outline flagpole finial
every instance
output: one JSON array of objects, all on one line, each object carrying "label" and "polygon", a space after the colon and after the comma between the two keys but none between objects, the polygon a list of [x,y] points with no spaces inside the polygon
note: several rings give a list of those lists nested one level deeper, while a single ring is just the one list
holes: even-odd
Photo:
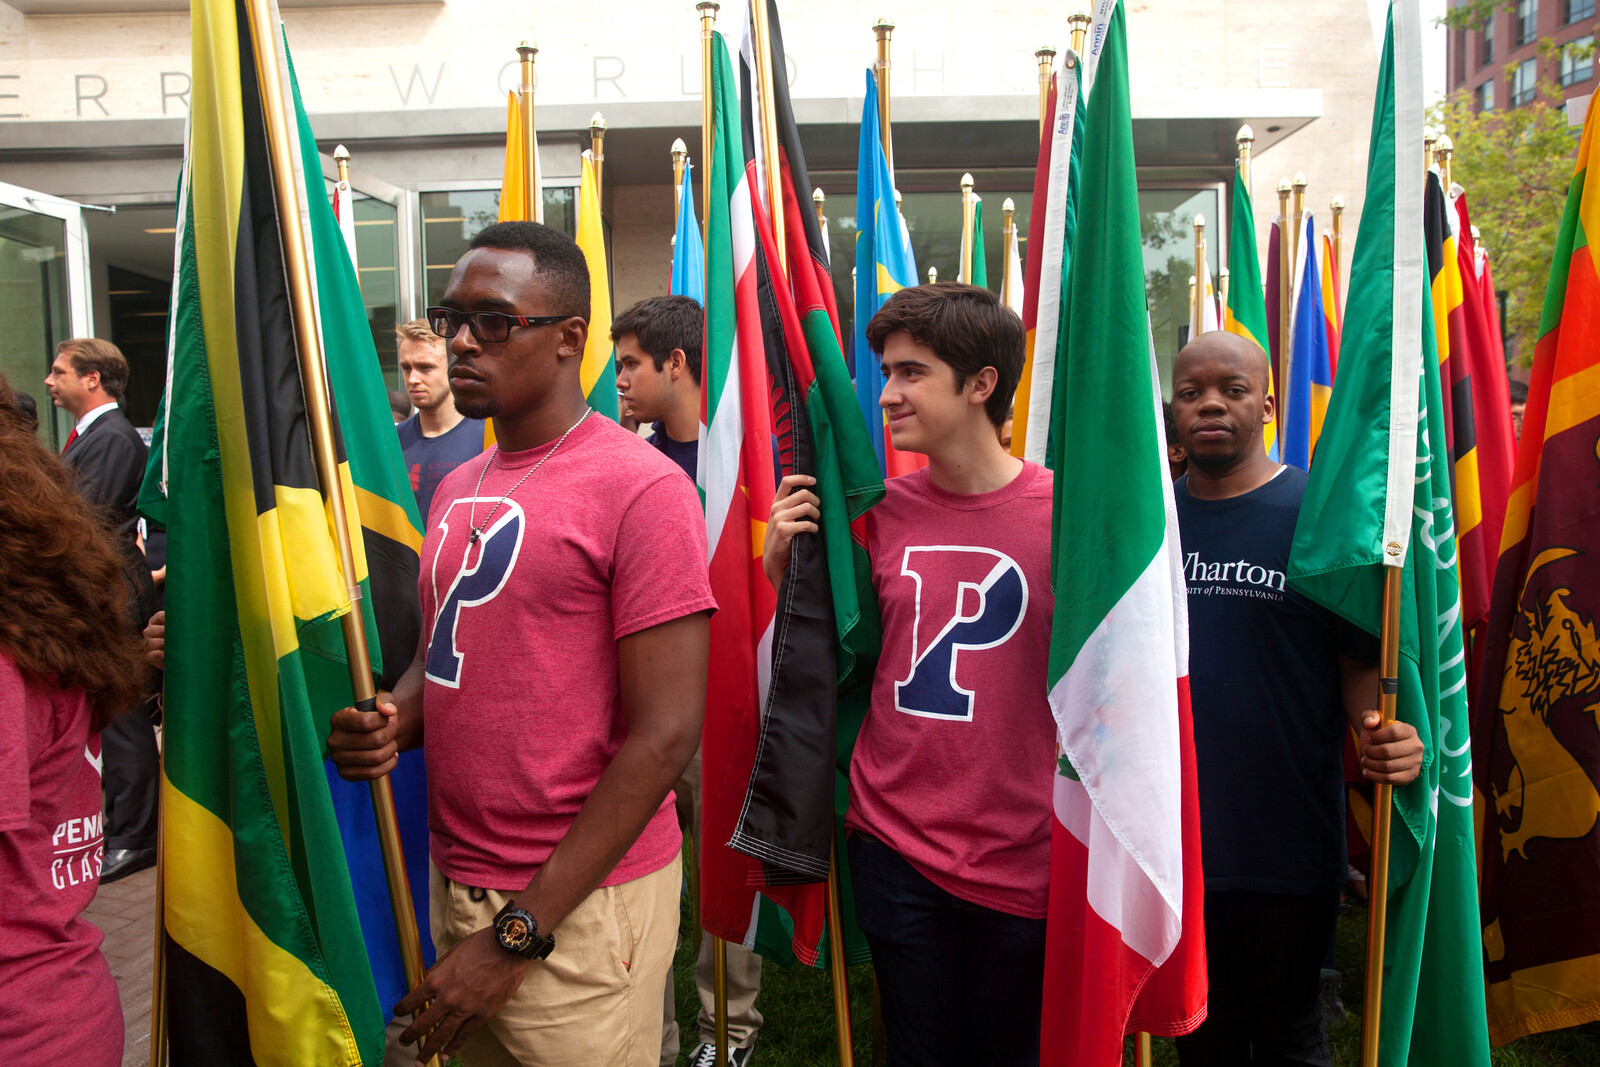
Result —
[{"label": "flagpole finial", "polygon": [[1255,139],[1252,127],[1248,124],[1243,124],[1239,129],[1236,135],[1236,145],[1243,145],[1252,143]]},{"label": "flagpole finial", "polygon": [[1204,230],[1206,224],[1203,214],[1195,214],[1193,221],[1193,225],[1197,233]]},{"label": "flagpole finial", "polygon": [[959,184],[964,192],[971,192],[975,184],[972,174],[969,172],[963,174]]},{"label": "flagpole finial", "polygon": [[928,269],[928,284],[933,284],[937,283],[938,277],[938,272],[936,267],[930,266]]},{"label": "flagpole finial", "polygon": [[1292,185],[1289,178],[1285,177],[1280,180],[1277,189],[1280,195],[1286,195],[1291,191]]},{"label": "flagpole finial", "polygon": [[336,146],[333,153],[333,159],[337,162],[341,161],[348,162],[351,156],[346,146],[341,143]]},{"label": "flagpole finial", "polygon": [[1039,47],[1035,52],[1035,56],[1042,64],[1051,60],[1057,55],[1057,51],[1052,45],[1047,43]]},{"label": "flagpole finial", "polygon": [[1088,30],[1092,22],[1092,17],[1088,11],[1079,8],[1073,11],[1068,18],[1071,36],[1073,51],[1081,54]]},{"label": "flagpole finial", "polygon": [[1293,180],[1293,188],[1300,190],[1304,190],[1308,184],[1306,177],[1303,172],[1297,172]]},{"label": "flagpole finial", "polygon": [[1008,197],[1003,200],[1002,209],[1003,212],[1015,212],[1015,204],[1013,198]]},{"label": "flagpole finial", "polygon": [[525,39],[519,43],[516,50],[523,59],[530,60],[537,54],[538,49],[535,44]]},{"label": "flagpole finial", "polygon": [[893,20],[888,15],[883,15],[876,20],[873,26],[874,32],[880,37],[886,37],[890,36],[895,28]]},{"label": "flagpole finial", "polygon": [[1345,205],[1344,200],[1342,196],[1334,196],[1330,202],[1330,212],[1336,215],[1343,212]]},{"label": "flagpole finial", "polygon": [[813,191],[812,196],[813,202],[820,206],[825,204],[826,197],[824,192],[820,187],[816,187]]},{"label": "flagpole finial", "polygon": [[589,124],[589,129],[592,135],[598,134],[603,135],[607,127],[606,123],[601,112],[597,111],[593,115]]},{"label": "flagpole finial", "polygon": [[675,163],[678,163],[687,160],[688,152],[685,142],[680,138],[676,138],[671,147],[671,155]]},{"label": "flagpole finial", "polygon": [[709,17],[715,17],[721,6],[716,0],[701,0],[696,6],[696,10],[700,13],[700,17],[704,18]]}]

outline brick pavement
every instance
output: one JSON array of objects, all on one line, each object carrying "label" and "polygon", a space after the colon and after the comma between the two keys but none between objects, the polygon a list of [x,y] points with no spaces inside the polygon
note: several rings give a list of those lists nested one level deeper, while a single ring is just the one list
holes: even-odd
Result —
[{"label": "brick pavement", "polygon": [[101,887],[83,916],[106,933],[103,948],[120,992],[125,1024],[126,1038],[123,1067],[147,1067],[150,1059],[150,1029],[154,936],[155,870],[148,869]]}]

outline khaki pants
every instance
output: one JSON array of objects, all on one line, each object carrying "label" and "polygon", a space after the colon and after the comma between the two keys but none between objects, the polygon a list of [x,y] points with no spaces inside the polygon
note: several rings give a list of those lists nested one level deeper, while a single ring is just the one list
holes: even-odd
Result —
[{"label": "khaki pants", "polygon": [[[754,1005],[760,990],[762,957],[742,945],[729,943],[727,947],[727,989],[729,1042],[737,1048],[752,1045],[764,1019]],[[698,1018],[699,1041],[715,1042],[714,964],[711,937],[702,937],[696,969],[696,985],[701,1007]],[[688,832],[698,833],[701,769],[701,758],[698,750],[675,787],[679,824]],[[681,1047],[680,1029],[676,1020],[675,988],[670,972],[664,989],[660,1066],[669,1067],[676,1063]]]},{"label": "khaki pants", "polygon": [[[668,982],[678,922],[679,864],[672,863],[658,871],[624,883],[595,890],[553,931],[558,944],[548,960],[533,962],[517,992],[486,1025],[471,1036],[458,1053],[465,1067],[655,1067],[659,1052],[659,990]],[[477,889],[454,883],[430,866],[430,920],[440,958],[460,939],[488,926],[512,893]],[[389,1027],[389,1064],[412,1062],[416,1048],[397,1049],[393,1039],[407,1023],[399,1019]]]}]

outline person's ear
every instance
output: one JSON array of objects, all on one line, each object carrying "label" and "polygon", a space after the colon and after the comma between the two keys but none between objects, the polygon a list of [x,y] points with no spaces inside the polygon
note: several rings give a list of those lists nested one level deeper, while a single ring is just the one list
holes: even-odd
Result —
[{"label": "person's ear", "polygon": [[998,372],[993,366],[987,366],[968,378],[968,386],[970,390],[968,397],[969,404],[984,405],[993,394],[998,384]]},{"label": "person's ear", "polygon": [[1270,393],[1264,397],[1263,408],[1263,424],[1271,423],[1275,421],[1276,405],[1275,397]]},{"label": "person's ear", "polygon": [[687,356],[682,348],[674,348],[668,356],[667,363],[670,370],[670,379],[674,382],[678,381],[687,371]]},{"label": "person's ear", "polygon": [[557,352],[558,359],[582,358],[585,349],[589,325],[584,319],[575,316],[567,319],[560,324]]},{"label": "person's ear", "polygon": [[80,379],[83,383],[86,391],[93,392],[99,389],[101,384],[101,379],[100,372],[96,371],[89,371],[80,375]]}]

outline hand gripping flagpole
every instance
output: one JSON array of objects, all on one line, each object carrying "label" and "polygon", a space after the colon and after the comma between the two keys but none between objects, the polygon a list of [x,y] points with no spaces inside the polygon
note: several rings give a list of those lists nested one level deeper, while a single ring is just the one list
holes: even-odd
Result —
[{"label": "hand gripping flagpole", "polygon": [[[1380,1028],[1382,1010],[1383,966],[1387,908],[1390,832],[1393,786],[1377,782],[1374,789],[1369,892],[1365,991],[1362,1034],[1362,1067],[1378,1067]],[[1390,558],[1385,561],[1381,639],[1379,708],[1383,728],[1396,720],[1398,684],[1400,616],[1404,552],[1398,544],[1391,544],[1386,550]],[[1391,563],[1396,557],[1401,561],[1399,565]]]},{"label": "hand gripping flagpole", "polygon": [[[313,303],[308,252],[301,223],[303,205],[291,148],[290,123],[294,120],[285,110],[280,29],[271,0],[249,0],[246,5],[260,88],[290,299],[312,451],[324,502],[330,514],[340,564],[352,602],[362,595],[353,580],[355,569],[349,513],[342,489],[330,407],[327,366]],[[414,989],[424,978],[423,958],[389,779],[385,775],[369,783],[380,844],[407,985]],[[356,602],[341,618],[355,708],[369,712],[377,709],[364,619]]]}]

